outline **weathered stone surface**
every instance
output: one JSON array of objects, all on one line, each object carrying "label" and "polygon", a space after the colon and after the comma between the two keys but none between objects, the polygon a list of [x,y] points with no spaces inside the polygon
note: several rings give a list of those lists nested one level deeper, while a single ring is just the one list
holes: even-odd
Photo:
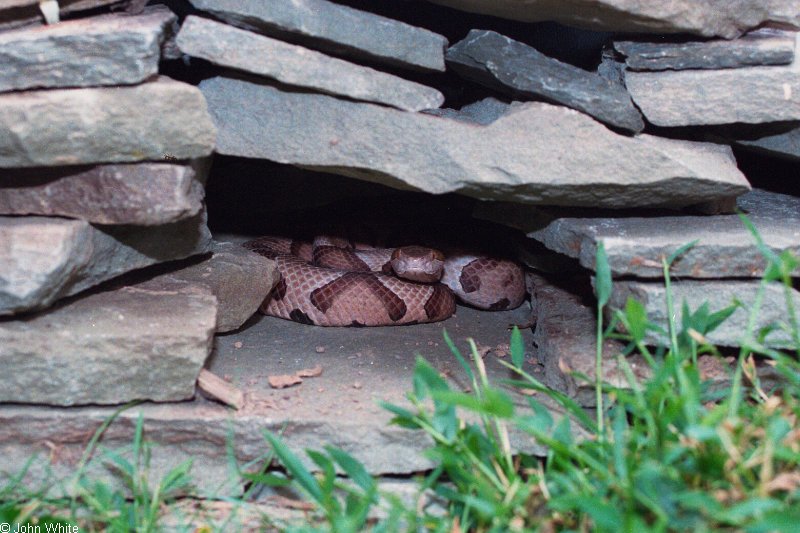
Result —
[{"label": "weathered stone surface", "polygon": [[[565,281],[561,275],[561,282],[530,272],[532,279],[532,303],[537,320],[534,336],[534,356],[543,367],[543,383],[574,398],[578,403],[586,407],[594,407],[596,403],[594,383],[596,366],[596,317],[595,304],[587,280],[578,277]],[[624,345],[618,341],[606,340],[603,346],[602,376],[605,382],[623,388],[630,387],[618,357],[623,351]],[[720,388],[729,384],[733,373],[733,363],[711,355],[702,355],[697,359],[701,379],[709,381],[712,388]],[[625,357],[635,377],[640,380],[647,379],[652,373],[645,360],[639,354]],[[768,364],[757,364],[757,372],[764,386],[768,387],[780,381],[780,375]],[[576,377],[573,372],[587,377],[588,381]]]},{"label": "weathered stone surface", "polygon": [[216,316],[216,299],[210,292],[196,287],[192,291],[148,290],[133,286],[78,297],[56,307],[24,318],[0,320],[0,369],[6,377],[0,395],[0,402],[64,405],[97,404],[119,404],[134,400],[177,401],[193,397],[197,376],[211,350]]},{"label": "weathered stone surface", "polygon": [[[719,327],[707,335],[709,342],[719,346],[739,346],[748,329],[750,310],[756,299],[761,281],[721,280],[679,280],[671,283],[676,323],[680,325],[682,320],[681,308],[685,300],[692,312],[708,301],[711,312],[728,307],[738,300],[742,305]],[[662,282],[624,281],[614,281],[609,309],[623,309],[629,296],[643,303],[649,320],[667,330],[668,326],[665,288]],[[783,285],[771,282],[766,288],[761,308],[757,315],[752,333],[755,338],[761,329],[771,325],[785,325],[783,329],[778,327],[767,336],[762,344],[775,348],[789,348],[794,346],[787,324],[787,300]],[[789,289],[794,308],[800,308],[800,291]],[[669,340],[650,331],[649,342],[667,344]]]},{"label": "weathered stone surface", "polygon": [[[670,271],[676,278],[745,278],[762,276],[766,263],[752,236],[737,215],[579,218],[559,218],[521,206],[488,204],[479,206],[478,216],[513,226],[526,232],[528,236],[541,242],[550,249],[578,259],[585,268],[594,269],[598,241],[603,241],[613,276],[662,278],[661,258],[669,256],[686,243],[697,241],[695,245],[674,262]],[[754,190],[738,198],[737,205],[757,228],[767,247],[778,254],[788,249],[800,256],[800,198],[761,190]]]},{"label": "weathered stone surface", "polygon": [[[40,25],[44,23],[44,18],[39,7],[40,0],[0,0],[0,29],[7,29],[30,25]],[[58,0],[60,15],[70,14],[92,9],[107,5],[121,2],[123,0]]]},{"label": "weathered stone surface", "polygon": [[[379,407],[380,400],[408,407],[405,395],[411,388],[416,353],[421,353],[436,368],[452,378],[455,389],[469,382],[441,337],[444,327],[461,350],[468,351],[467,337],[472,337],[483,346],[494,347],[509,343],[507,324],[527,321],[530,310],[525,308],[488,314],[464,307],[444,323],[415,326],[413,338],[403,328],[316,328],[271,317],[257,316],[237,333],[217,337],[208,369],[219,376],[225,376],[245,393],[245,408],[235,412],[198,396],[190,402],[166,405],[143,404],[120,414],[102,436],[101,449],[118,450],[130,446],[137,416],[142,412],[146,437],[155,443],[149,477],[154,480],[187,458],[193,461],[192,475],[199,493],[220,496],[238,490],[228,450],[241,464],[263,458],[270,448],[262,435],[265,429],[281,433],[289,446],[306,460],[303,450],[325,443],[342,448],[363,462],[372,474],[408,474],[431,468],[431,461],[421,452],[432,444],[425,434],[387,425],[392,415]],[[40,453],[23,484],[33,486],[49,466],[55,475],[74,475],[75,464],[95,430],[115,409],[90,407],[45,409],[25,406],[0,406],[0,484],[7,483],[8,476],[19,471],[31,454]],[[319,365],[324,369],[322,375],[291,389],[276,390],[269,387],[266,376],[289,373]],[[484,359],[490,381],[500,386],[509,373],[491,352]],[[511,435],[513,447],[540,455],[546,452],[528,436]],[[88,470],[93,479],[107,479],[102,453],[96,455]],[[527,409],[526,397],[509,390],[519,409]],[[530,330],[521,331],[527,347],[531,342]],[[554,409],[553,415],[557,420],[565,414]]]},{"label": "weathered stone surface", "polygon": [[[531,300],[536,322],[533,338],[533,355],[543,367],[543,383],[549,387],[567,394],[583,406],[595,406],[594,384],[574,377],[571,372],[581,373],[593,380],[595,375],[596,323],[594,304],[590,297],[584,298],[574,290],[581,282],[574,280],[570,281],[571,290],[553,283],[543,276],[529,273],[532,278],[533,291]],[[605,340],[603,348],[602,370],[605,380],[614,386],[627,387],[627,380],[615,356],[623,351],[624,345],[617,341]],[[638,379],[646,378],[649,374],[648,366],[639,356],[628,359]],[[584,285],[588,286],[588,280],[584,280]],[[589,287],[587,295],[592,296]]]},{"label": "weathered stone surface", "polygon": [[141,163],[137,164],[115,164],[91,166],[20,169],[4,171],[0,187],[0,214],[7,215],[31,214],[64,216],[101,224],[163,225],[199,214],[203,204],[205,175],[189,165],[162,163]]},{"label": "weathered stone surface", "polygon": [[489,97],[465,106],[458,110],[452,109],[430,109],[423,111],[424,113],[440,117],[448,118],[481,125],[486,125],[490,124],[502,116],[509,109],[509,104],[492,97]]},{"label": "weathered stone surface", "polygon": [[74,294],[128,271],[162,262],[189,257],[207,251],[211,238],[206,225],[205,212],[175,223],[155,227],[117,226],[94,227],[86,221],[39,217],[0,217],[0,316],[45,307],[62,297]]},{"label": "weathered stone surface", "polygon": [[800,120],[800,57],[788,66],[764,66],[733,69],[668,71],[662,72],[625,72],[625,83],[634,101],[644,114],[648,121],[658,126],[676,126],[772,122],[779,121]]},{"label": "weathered stone surface", "polygon": [[34,88],[78,87],[137,84],[156,74],[162,45],[166,31],[176,19],[175,15],[163,5],[136,16],[107,15],[67,21],[54,25],[22,29],[0,33],[0,92]]},{"label": "weathered stone surface", "polygon": [[602,122],[628,131],[639,132],[645,127],[641,116],[624,87],[613,83],[598,75],[548,57],[527,45],[491,31],[472,29],[465,39],[451,46],[446,53],[447,64],[466,78],[517,97],[530,98],[541,98],[573,108],[588,114]]},{"label": "weathered stone surface", "polygon": [[613,45],[616,50],[625,57],[625,66],[632,70],[656,71],[665,70],[737,68],[747,66],[770,65],[784,65],[792,62],[795,55],[795,33],[768,28],[763,28],[751,32],[735,40],[642,42],[638,41],[615,41]]},{"label": "weathered stone surface", "polygon": [[200,17],[188,16],[177,38],[177,44],[185,54],[205,59],[219,65],[231,67],[277,80],[285,84],[307,88],[334,95],[342,95],[353,99],[386,104],[405,110],[414,111],[440,107],[445,97],[435,89],[366,67],[331,57],[321,53]]},{"label": "weathered stone surface", "polygon": [[[671,140],[644,135],[632,138],[614,133],[587,115],[562,107],[539,103],[513,105],[501,118],[484,127],[424,114],[407,113],[370,104],[345,101],[323,95],[288,92],[242,80],[219,77],[202,81],[200,86],[218,129],[217,153],[273,160],[382,183],[393,187],[422,190],[436,194],[456,191],[482,199],[503,199],[529,203],[623,207],[635,205],[681,205],[740,194],[749,189],[727,146]],[[296,109],[303,109],[303,121],[296,120]],[[270,116],[268,124],[261,116]]]},{"label": "weathered stone surface", "polygon": [[753,135],[749,135],[745,138],[733,136],[728,138],[730,142],[749,150],[783,158],[795,160],[800,160],[800,123],[793,123],[789,124],[781,124],[776,127],[772,125],[768,125],[760,132],[753,132]]},{"label": "weathered stone surface", "polygon": [[253,2],[245,0],[189,0],[196,8],[210,13],[220,19],[242,28],[279,37],[283,40],[290,40],[321,50],[379,61],[399,66],[438,71],[444,71],[444,49],[447,45],[446,38],[438,34],[397,21],[323,0],[294,0],[290,2]]},{"label": "weathered stone surface", "polygon": [[280,278],[274,262],[237,244],[221,242],[215,242],[210,247],[211,257],[190,266],[176,270],[172,270],[137,285],[140,288],[153,291],[179,289],[187,293],[198,287],[203,292],[209,292],[215,296],[218,303],[216,332],[221,333],[236,330],[252,316]]},{"label": "weathered stone surface", "polygon": [[159,159],[170,156],[180,159],[200,157],[210,154],[214,145],[215,130],[206,109],[205,101],[196,87],[162,77],[155,81],[129,87],[64,89],[1,94],[0,99],[0,168],[68,165],[105,162],[126,162]]},{"label": "weathered stone surface", "polygon": [[695,0],[674,0],[667,2],[644,2],[640,0],[574,0],[567,2],[560,0],[429,0],[436,3],[467,11],[492,15],[510,19],[532,22],[553,20],[571,26],[579,26],[597,30],[650,33],[689,33],[710,37],[718,36],[730,39],[768,22],[774,22],[800,27],[800,5],[797,0],[708,0],[700,2]]}]

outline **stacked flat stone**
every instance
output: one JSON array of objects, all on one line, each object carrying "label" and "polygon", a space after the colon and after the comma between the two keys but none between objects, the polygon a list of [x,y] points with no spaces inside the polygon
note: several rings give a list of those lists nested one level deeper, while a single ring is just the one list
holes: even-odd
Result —
[{"label": "stacked flat stone", "polygon": [[[737,165],[731,144],[787,158],[800,158],[800,60],[796,56],[798,33],[784,29],[800,26],[800,0],[646,2],[621,0],[430,0],[453,8],[529,22],[547,20],[597,30],[636,33],[636,40],[619,35],[606,49],[597,72],[576,68],[498,32],[475,28],[454,45],[435,32],[327,0],[188,0],[193,13],[181,21],[165,7],[125,1],[124,10],[80,18],[118,0],[60,0],[61,13],[73,20],[44,26],[37,0],[0,0],[0,371],[7,377],[0,402],[79,406],[55,411],[29,406],[0,406],[0,457],[27,458],[30,442],[44,440],[55,448],[77,446],[49,428],[66,423],[88,433],[125,401],[141,399],[167,403],[194,398],[196,378],[211,352],[214,333],[234,331],[246,321],[278,280],[273,263],[236,246],[211,241],[203,201],[210,153],[264,160],[431,194],[457,193],[478,199],[475,215],[518,228],[566,261],[592,271],[598,242],[604,242],[615,280],[610,310],[621,309],[630,295],[642,301],[651,320],[665,324],[661,260],[689,241],[698,241],[673,264],[675,300],[695,308],[708,299],[714,311],[738,299],[745,305],[707,339],[722,346],[737,346],[766,263],[732,206],[746,211],[772,253],[800,252],[800,198],[752,189]],[[152,438],[174,456],[160,459],[154,469],[166,470],[188,455],[207,458],[208,483],[224,478],[226,438],[235,431],[234,452],[248,461],[262,455],[261,430],[295,425],[285,436],[293,448],[315,445],[322,435],[350,450],[374,473],[406,473],[428,468],[414,451],[429,445],[382,429],[386,421],[372,415],[370,424],[332,412],[345,426],[331,426],[327,409],[338,401],[352,368],[339,366],[311,409],[293,396],[284,422],[248,389],[245,409],[229,421],[221,406],[198,400],[144,407]],[[574,280],[529,274],[533,306],[539,320],[533,335],[546,383],[591,406],[595,392],[570,377],[573,370],[592,376],[595,322],[586,270]],[[159,75],[159,62],[167,56],[217,72],[196,87]],[[800,308],[800,293],[769,285],[757,329],[783,320],[787,298]],[[486,97],[459,109],[441,109],[446,97],[436,88],[458,78]],[[623,387],[627,381],[611,357],[602,363],[607,379]],[[210,366],[222,374],[239,371],[230,350]],[[269,332],[306,342],[298,324],[285,323]],[[770,346],[784,348],[792,342],[779,328],[765,339]],[[710,357],[704,369],[720,384],[728,378]],[[631,359],[635,376],[647,377],[646,364]],[[604,353],[615,356],[621,345],[609,340]],[[254,348],[249,373],[263,364]],[[464,312],[469,328],[482,321]],[[701,207],[715,215],[687,214]],[[622,210],[641,207],[635,218]],[[12,471],[0,458],[0,472]]]},{"label": "stacked flat stone", "polygon": [[[164,6],[154,6],[137,15],[111,14],[46,25],[17,28],[0,33],[0,329],[0,369],[8,378],[0,402],[74,404],[117,404],[132,400],[180,400],[193,397],[196,377],[210,353],[213,332],[234,329],[250,316],[269,289],[273,271],[268,261],[252,254],[213,247],[203,204],[204,184],[216,133],[201,93],[195,87],[157,75],[161,50],[178,18]],[[120,276],[142,268],[212,252],[208,268],[216,275],[200,283],[185,281],[199,277],[188,271],[161,275],[145,284]],[[239,284],[257,288],[250,298],[229,295],[220,279],[242,267],[259,280],[240,279]],[[229,309],[229,301],[250,309]]]}]

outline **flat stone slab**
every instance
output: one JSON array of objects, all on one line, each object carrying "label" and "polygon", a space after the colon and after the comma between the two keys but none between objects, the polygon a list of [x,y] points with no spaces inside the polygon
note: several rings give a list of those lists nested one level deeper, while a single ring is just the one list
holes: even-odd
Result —
[{"label": "flat stone slab", "polygon": [[6,377],[0,396],[0,402],[58,405],[103,404],[121,404],[132,400],[176,401],[188,399],[194,395],[196,379],[211,349],[216,319],[216,298],[207,290],[196,287],[191,291],[182,292],[174,289],[150,290],[133,286],[77,297],[46,311],[21,319],[0,319],[0,369]]},{"label": "flat stone slab", "polygon": [[252,316],[281,277],[273,261],[244,248],[239,244],[223,242],[213,242],[209,249],[211,256],[198,263],[176,270],[170,265],[164,265],[161,270],[170,270],[148,281],[140,283],[137,287],[153,291],[177,288],[183,291],[190,291],[197,287],[204,292],[209,292],[216,297],[218,310],[217,315],[216,333],[223,333],[238,329]]},{"label": "flat stone slab", "polygon": [[[759,278],[763,275],[766,263],[756,245],[755,240],[737,215],[576,218],[552,215],[521,206],[488,204],[479,208],[478,216],[524,230],[528,237],[541,242],[549,249],[578,259],[583,267],[594,270],[597,244],[603,241],[613,277],[662,278],[661,258],[669,256],[683,245],[696,240],[697,244],[675,261],[670,271],[677,278]],[[777,254],[789,249],[800,256],[800,198],[761,190],[753,190],[737,199],[737,204],[758,230],[766,245]]]},{"label": "flat stone slab", "polygon": [[644,121],[624,87],[613,83],[598,75],[548,57],[529,46],[492,31],[482,30],[471,30],[465,39],[451,46],[446,53],[447,64],[464,77],[519,98],[532,99],[542,98],[583,112],[606,124],[632,132],[641,132],[644,128]]},{"label": "flat stone slab", "polygon": [[[44,23],[44,18],[39,7],[39,0],[0,0],[0,29],[8,29],[31,25],[40,25]],[[71,14],[82,11],[89,10],[119,2],[119,0],[58,0],[60,15]]]},{"label": "flat stone slab", "polygon": [[663,127],[744,123],[761,123],[781,121],[800,120],[800,59],[796,58],[792,64],[785,66],[762,66],[733,69],[668,71],[660,72],[639,72],[625,71],[625,83],[634,101],[651,124]]},{"label": "flat stone slab", "polygon": [[382,62],[408,68],[438,71],[445,71],[444,50],[447,45],[446,38],[433,32],[397,21],[324,0],[294,0],[290,2],[253,2],[245,0],[190,0],[193,6],[233,25],[325,51]]},{"label": "flat stone slab", "polygon": [[444,96],[435,89],[366,67],[358,65],[311,50],[210,20],[190,15],[185,19],[177,38],[177,44],[184,53],[205,59],[219,65],[230,67],[277,80],[281,83],[354,99],[384,104],[408,111],[437,108],[444,102]]},{"label": "flat stone slab", "polygon": [[733,136],[727,136],[728,140],[737,146],[756,152],[792,160],[800,160],[800,123],[792,123],[788,124],[782,124],[777,127],[773,125],[766,125],[763,131],[749,135],[745,138]]},{"label": "flat stone slab", "polygon": [[[216,151],[221,154],[263,159],[345,175],[399,188],[420,190],[436,194],[457,192],[478,198],[542,204],[628,207],[635,205],[682,205],[742,194],[750,189],[727,146],[673,140],[644,135],[632,138],[614,133],[587,115],[559,106],[542,103],[513,104],[504,115],[485,127],[427,114],[408,113],[366,103],[355,103],[317,94],[290,92],[240,79],[218,77],[202,81],[200,86],[219,132]],[[296,110],[303,109],[303,121],[297,121]],[[269,123],[260,119],[269,115]]]},{"label": "flat stone slab", "polygon": [[[103,449],[117,450],[130,445],[137,416],[142,412],[147,439],[155,442],[150,473],[153,480],[186,459],[193,460],[192,476],[200,493],[220,495],[238,491],[226,444],[246,471],[258,469],[270,449],[262,436],[265,429],[281,433],[291,449],[304,457],[303,449],[330,444],[344,449],[361,460],[372,474],[407,474],[430,469],[431,463],[421,452],[432,444],[423,434],[388,425],[391,415],[377,404],[382,401],[408,406],[405,395],[411,388],[416,353],[422,354],[433,366],[452,379],[455,389],[469,386],[460,366],[443,341],[442,331],[445,327],[458,347],[466,354],[468,336],[485,346],[502,350],[509,341],[508,324],[528,321],[530,310],[523,307],[513,311],[490,313],[459,307],[455,316],[442,323],[405,327],[363,328],[319,328],[259,315],[237,333],[217,337],[209,369],[220,377],[225,377],[245,393],[245,407],[237,412],[202,398],[176,404],[145,404],[124,412],[111,424],[100,442]],[[71,474],[92,434],[115,408],[48,409],[0,405],[0,483],[4,483],[33,453],[40,453],[24,483],[32,485],[44,477],[47,466],[58,476]],[[272,389],[266,380],[269,375],[292,373],[319,365],[323,373],[289,389]],[[496,385],[509,376],[493,351],[484,358],[490,380]],[[540,455],[544,453],[529,437],[513,436],[515,447]],[[88,470],[94,475],[108,477],[99,453]],[[524,396],[509,392],[517,405],[528,405]],[[530,330],[522,330],[526,346],[532,342]],[[555,410],[556,420],[563,414]]]},{"label": "flat stone slab", "polygon": [[800,27],[800,11],[797,0],[762,0],[747,2],[731,2],[727,0],[716,0],[704,2],[693,0],[672,0],[668,2],[643,2],[639,0],[573,0],[568,3],[558,0],[429,0],[436,3],[468,11],[528,22],[550,21],[597,30],[643,33],[688,33],[709,37],[721,37],[730,39],[769,22]]},{"label": "flat stone slab", "polygon": [[0,242],[4,243],[0,250],[0,316],[44,308],[60,298],[75,294],[128,271],[171,260],[181,259],[205,252],[211,241],[204,211],[194,217],[170,224],[156,227],[118,226],[96,227],[85,221],[42,217],[0,217]]},{"label": "flat stone slab", "polygon": [[197,215],[203,206],[205,174],[197,171],[192,165],[161,163],[142,163],[138,164],[116,164],[70,167],[47,167],[5,170],[0,188],[0,215],[22,215],[33,214],[77,218],[101,224],[163,225]]},{"label": "flat stone slab", "polygon": [[58,24],[21,29],[0,33],[0,92],[36,88],[78,87],[137,84],[156,74],[161,53],[161,46],[168,30],[178,18],[166,7],[160,6],[138,16],[107,15],[67,21]]},{"label": "flat stone slab", "polygon": [[[543,384],[573,397],[581,406],[592,407],[596,405],[595,387],[596,319],[596,304],[587,280],[578,275],[573,279],[547,277],[528,272],[532,276],[534,312],[537,318],[534,334],[533,356],[543,368]],[[603,346],[602,374],[605,382],[626,389],[630,387],[618,357],[625,347],[620,341],[605,340]],[[733,373],[733,362],[709,355],[701,355],[698,359],[701,379],[711,381],[711,388],[722,388],[729,384]],[[634,376],[641,381],[650,377],[652,372],[645,360],[639,355],[632,355],[625,358]],[[760,362],[757,366],[757,372],[764,386],[778,383],[781,379],[771,366]],[[586,376],[588,380],[578,378],[579,373]]]},{"label": "flat stone slab", "polygon": [[657,71],[666,70],[740,68],[745,66],[778,65],[790,64],[795,58],[795,36],[793,32],[783,31],[770,28],[762,28],[748,33],[738,39],[730,40],[658,42],[626,41],[614,41],[613,46],[615,50],[624,56],[625,66],[631,70]]},{"label": "flat stone slab", "polygon": [[155,81],[129,87],[85,88],[9,93],[0,95],[0,168],[72,165],[107,162],[131,162],[147,160],[161,160],[167,157],[182,159],[202,157],[210,154],[214,146],[215,132],[202,95],[196,87],[161,76]]},{"label": "flat stone slab", "polygon": [[[682,323],[681,307],[685,300],[693,312],[707,301],[712,312],[725,308],[738,301],[743,304],[718,328],[707,335],[709,342],[719,346],[739,346],[747,330],[749,311],[755,300],[760,284],[759,280],[679,280],[671,283],[677,325]],[[630,296],[643,303],[649,320],[667,330],[668,325],[664,284],[659,282],[629,281],[616,280],[613,286],[609,309],[622,309]],[[786,324],[788,315],[786,295],[782,284],[770,283],[765,292],[762,306],[756,320],[753,335],[757,336],[761,329],[771,325]],[[787,329],[776,328],[766,338],[762,344],[774,348],[792,348],[794,344]],[[800,291],[789,289],[794,308],[800,308]],[[651,331],[648,342],[668,344],[668,339],[661,338]]]}]

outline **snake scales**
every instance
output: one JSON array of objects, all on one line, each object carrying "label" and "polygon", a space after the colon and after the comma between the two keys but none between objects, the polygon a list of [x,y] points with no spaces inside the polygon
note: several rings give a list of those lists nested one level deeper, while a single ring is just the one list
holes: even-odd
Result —
[{"label": "snake scales", "polygon": [[[357,249],[341,239],[322,236],[310,243],[279,237],[265,236],[244,243],[245,247],[275,260],[282,278],[259,308],[263,313],[303,323],[324,326],[379,326],[423,323],[443,320],[454,314],[456,297],[464,303],[481,309],[494,310],[514,309],[521,304],[526,295],[524,271],[520,265],[508,260],[464,253],[455,253],[445,257],[441,252],[417,246],[395,248]],[[401,279],[393,274],[398,270],[411,279]]]}]

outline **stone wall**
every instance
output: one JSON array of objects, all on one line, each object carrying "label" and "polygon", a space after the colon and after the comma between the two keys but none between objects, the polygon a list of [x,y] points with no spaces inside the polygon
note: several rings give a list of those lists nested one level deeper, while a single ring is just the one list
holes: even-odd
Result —
[{"label": "stone wall", "polygon": [[[738,298],[745,304],[709,339],[720,346],[736,346],[766,262],[733,209],[746,211],[771,251],[800,253],[800,197],[795,194],[800,146],[800,61],[797,50],[800,0],[643,3],[623,0],[528,1],[442,0],[378,4],[361,0],[326,1],[173,0],[165,2],[90,0],[66,1],[0,0],[0,373],[6,377],[0,393],[0,416],[16,429],[0,432],[0,456],[18,458],[46,442],[76,448],[85,441],[59,437],[47,424],[77,424],[89,433],[118,405],[134,400],[184,403],[147,406],[153,437],[167,446],[181,439],[167,430],[173,414],[190,439],[200,439],[200,425],[209,424],[223,442],[225,417],[235,416],[241,460],[256,458],[254,433],[280,424],[244,384],[246,412],[234,415],[196,395],[196,379],[216,346],[218,368],[223,333],[239,330],[279,279],[273,262],[211,235],[204,196],[206,183],[223,191],[241,169],[271,182],[239,193],[275,212],[320,206],[345,198],[371,198],[395,190],[416,192],[409,204],[454,194],[467,199],[473,220],[490,220],[525,235],[518,251],[531,270],[531,307],[540,324],[527,333],[545,382],[590,404],[592,400],[564,369],[594,371],[585,361],[593,352],[590,277],[598,242],[604,241],[615,279],[612,306],[621,307],[631,294],[644,302],[651,319],[664,324],[661,259],[689,241],[698,242],[673,265],[675,295],[694,309],[707,299],[717,309]],[[382,439],[376,427],[338,431],[301,413],[294,446],[308,443],[319,430],[360,455],[359,434]],[[767,191],[736,159],[746,151],[789,161]],[[426,465],[399,461],[425,444],[392,435],[393,460],[367,459],[373,472],[408,472]],[[759,328],[783,319],[785,293],[771,286]],[[227,236],[255,215],[224,208]],[[778,329],[766,339],[773,347],[786,347],[791,340]],[[204,448],[196,451],[209,466],[225,458]],[[561,328],[565,315],[576,329]],[[788,294],[800,308],[800,293]]]}]

